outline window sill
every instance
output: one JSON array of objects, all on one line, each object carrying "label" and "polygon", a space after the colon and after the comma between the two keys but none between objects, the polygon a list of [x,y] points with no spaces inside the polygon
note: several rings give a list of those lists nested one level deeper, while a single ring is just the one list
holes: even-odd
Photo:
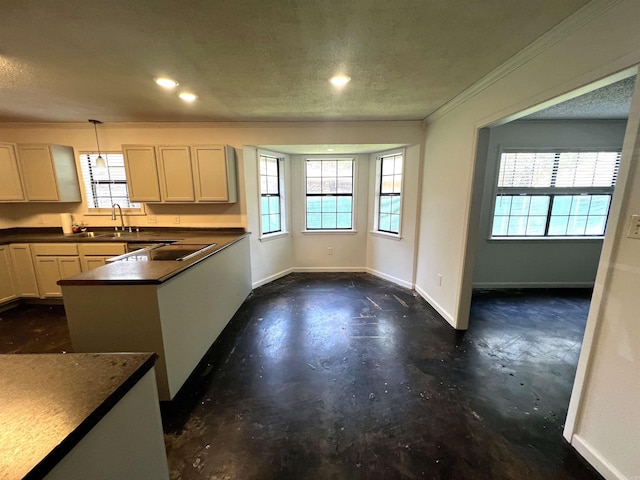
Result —
[{"label": "window sill", "polygon": [[289,232],[276,232],[278,233],[267,234],[260,236],[259,239],[260,242],[264,242],[274,240],[280,238],[287,237],[289,236]]},{"label": "window sill", "polygon": [[376,230],[368,232],[372,235],[380,237],[398,241],[402,239],[401,235],[399,234],[395,234],[386,232],[376,231],[374,231]]},{"label": "window sill", "polygon": [[341,235],[346,234],[358,234],[357,230],[348,230],[344,229],[346,230],[302,230],[301,233],[304,234],[319,234],[323,235],[332,234],[337,234]]},{"label": "window sill", "polygon": [[498,243],[503,242],[577,242],[586,242],[584,241],[600,242],[604,240],[604,236],[567,236],[563,237],[557,236],[559,237],[491,237],[487,239],[487,242],[493,243],[494,242]]}]

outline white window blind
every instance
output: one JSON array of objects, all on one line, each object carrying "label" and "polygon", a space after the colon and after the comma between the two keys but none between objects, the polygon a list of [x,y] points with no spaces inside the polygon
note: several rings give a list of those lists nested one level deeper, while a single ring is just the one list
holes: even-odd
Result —
[{"label": "white window blind", "polygon": [[594,188],[601,187],[610,188],[614,186],[616,182],[619,168],[620,152],[614,151],[590,152],[511,152],[502,154],[498,180],[498,189],[515,188]]},{"label": "white window blind", "polygon": [[124,158],[122,153],[103,153],[102,156],[105,161],[105,166],[96,166],[97,153],[80,155],[80,160],[83,180],[89,209],[111,208],[114,203],[118,203],[123,208],[140,209],[140,204],[130,202],[128,192],[124,162]]}]

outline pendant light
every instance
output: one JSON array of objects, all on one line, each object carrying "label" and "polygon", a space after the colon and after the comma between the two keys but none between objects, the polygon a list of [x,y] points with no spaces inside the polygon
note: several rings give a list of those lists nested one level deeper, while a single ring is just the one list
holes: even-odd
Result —
[{"label": "pendant light", "polygon": [[87,120],[94,125],[94,129],[95,133],[97,148],[98,152],[98,156],[96,160],[96,168],[106,168],[106,162],[102,156],[101,155],[98,138],[97,129],[97,124],[102,124],[102,122],[98,120],[92,119]]}]

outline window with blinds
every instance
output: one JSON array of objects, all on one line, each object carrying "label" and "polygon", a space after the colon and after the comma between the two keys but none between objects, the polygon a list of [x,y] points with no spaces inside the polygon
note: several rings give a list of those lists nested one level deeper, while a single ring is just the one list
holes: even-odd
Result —
[{"label": "window with blinds", "polygon": [[281,183],[280,166],[280,159],[269,155],[259,154],[260,201],[260,212],[261,232],[263,235],[281,232],[283,228],[282,221]]},{"label": "window with blinds", "polygon": [[604,235],[613,191],[619,170],[620,151],[568,151],[506,152],[501,155],[491,237],[531,237],[598,236]]},{"label": "window with blinds", "polygon": [[96,164],[98,153],[80,154],[80,161],[84,186],[89,210],[102,209],[111,209],[115,202],[123,208],[134,209],[141,209],[140,203],[131,203],[129,199],[123,153],[103,153],[102,158],[106,161],[104,166]]}]

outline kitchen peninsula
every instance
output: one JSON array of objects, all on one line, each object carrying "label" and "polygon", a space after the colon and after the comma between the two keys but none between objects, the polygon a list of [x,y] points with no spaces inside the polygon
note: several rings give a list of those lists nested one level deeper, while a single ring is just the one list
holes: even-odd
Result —
[{"label": "kitchen peninsula", "polygon": [[198,249],[180,259],[156,260],[150,255],[132,253],[106,265],[60,281],[72,344],[75,352],[118,352],[151,351],[157,353],[156,375],[160,400],[172,400],[188,377],[251,291],[250,255],[248,233],[220,233],[210,232],[197,236],[186,237],[172,244],[175,248],[199,245]]}]

